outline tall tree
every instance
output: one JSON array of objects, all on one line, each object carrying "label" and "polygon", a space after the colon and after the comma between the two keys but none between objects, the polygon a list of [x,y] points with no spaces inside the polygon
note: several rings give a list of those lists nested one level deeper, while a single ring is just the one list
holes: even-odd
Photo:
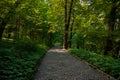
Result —
[{"label": "tall tree", "polygon": [[69,28],[71,17],[72,10],[73,6],[73,0],[71,0],[70,6],[69,9],[69,13],[67,13],[67,2],[69,1],[65,0],[65,20],[64,33],[64,39],[62,40],[64,40],[63,44],[63,48],[66,49],[68,48],[68,36]]},{"label": "tall tree", "polygon": [[72,20],[70,28],[70,34],[69,45],[70,49],[72,47],[72,43],[73,31],[73,27],[75,20],[74,11],[72,14]]},{"label": "tall tree", "polygon": [[105,54],[107,54],[111,51],[113,50],[113,42],[111,38],[112,38],[112,34],[115,29],[115,25],[116,21],[117,17],[116,19],[117,8],[117,4],[118,0],[111,0],[111,8],[110,12],[108,16],[109,17],[108,20],[108,27],[109,33],[106,41]]},{"label": "tall tree", "polygon": [[65,48],[66,50],[67,46],[67,34],[68,36],[67,31],[68,31],[67,26],[67,0],[65,0],[65,7],[64,5],[65,11],[65,23],[64,27],[65,25],[64,30],[64,39],[62,40],[64,40],[63,44],[63,48]]}]

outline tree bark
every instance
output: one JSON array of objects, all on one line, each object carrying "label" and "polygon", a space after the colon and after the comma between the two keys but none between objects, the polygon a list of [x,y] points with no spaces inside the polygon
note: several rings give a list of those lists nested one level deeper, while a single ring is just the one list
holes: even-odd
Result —
[{"label": "tree bark", "polygon": [[66,49],[68,48],[68,36],[69,28],[71,17],[72,10],[73,4],[73,0],[71,0],[71,2],[69,12],[69,16],[67,13],[67,0],[65,0],[65,22],[64,35],[64,39],[62,40],[64,40],[63,44],[63,48]]},{"label": "tree bark", "polygon": [[73,18],[72,23],[70,29],[70,36],[69,47],[71,48],[72,47],[72,43],[73,31],[74,20],[75,16],[74,18],[74,12],[73,14]]},{"label": "tree bark", "polygon": [[5,26],[6,24],[3,20],[0,25],[0,40],[2,40],[2,35],[5,29]]},{"label": "tree bark", "polygon": [[65,19],[65,23],[64,27],[65,25],[64,32],[64,38],[63,41],[64,39],[63,44],[63,48],[66,49],[67,49],[67,35],[68,37],[67,30],[67,0],[65,0],[65,7],[64,5],[65,13],[65,17],[64,15]]},{"label": "tree bark", "polygon": [[19,16],[16,20],[16,28],[15,35],[16,35],[15,39],[20,39],[20,18]]},{"label": "tree bark", "polygon": [[113,2],[112,0],[112,5],[111,10],[109,16],[108,26],[109,30],[110,34],[109,32],[107,39],[106,40],[106,45],[104,54],[106,55],[109,54],[110,51],[112,51],[113,47],[112,34],[112,33],[115,29],[116,16],[116,12],[117,8],[116,5],[117,1],[115,0]]},{"label": "tree bark", "polygon": [[115,26],[116,18],[116,12],[117,8],[116,3],[118,2],[113,1],[112,4],[112,6],[109,17],[109,21],[108,25],[109,27],[109,31],[111,31],[111,32],[115,30]]},{"label": "tree bark", "polygon": [[48,41],[47,41],[49,46],[52,47],[53,45],[53,33],[51,32],[49,33],[49,37]]}]

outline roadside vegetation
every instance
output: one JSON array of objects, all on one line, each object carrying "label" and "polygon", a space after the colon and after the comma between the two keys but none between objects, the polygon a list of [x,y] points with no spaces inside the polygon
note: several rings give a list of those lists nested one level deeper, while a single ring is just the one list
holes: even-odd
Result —
[{"label": "roadside vegetation", "polygon": [[74,55],[79,57],[84,60],[88,62],[95,67],[96,67],[105,72],[116,78],[118,80],[120,79],[120,59],[115,59],[110,56],[105,56],[101,54],[94,53],[89,51],[87,51],[83,49],[69,49],[69,52]]},{"label": "roadside vegetation", "polygon": [[38,45],[33,43],[30,41],[26,41],[10,42],[9,42],[4,41],[0,42],[0,80],[29,80],[33,78],[34,74],[34,73],[36,70],[39,64],[38,64],[41,59],[44,55],[47,49],[47,47],[45,48],[44,46],[44,48]]}]

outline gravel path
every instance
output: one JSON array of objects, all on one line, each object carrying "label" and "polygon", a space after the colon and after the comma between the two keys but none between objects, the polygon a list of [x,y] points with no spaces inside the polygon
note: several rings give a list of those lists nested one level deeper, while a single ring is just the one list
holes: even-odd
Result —
[{"label": "gravel path", "polygon": [[79,59],[77,59],[71,55],[67,53],[68,52],[64,50],[57,47],[50,49],[46,54],[41,63],[39,69],[38,67],[38,71],[35,75],[35,80],[115,80],[115,79],[96,69],[91,68],[87,63]]}]

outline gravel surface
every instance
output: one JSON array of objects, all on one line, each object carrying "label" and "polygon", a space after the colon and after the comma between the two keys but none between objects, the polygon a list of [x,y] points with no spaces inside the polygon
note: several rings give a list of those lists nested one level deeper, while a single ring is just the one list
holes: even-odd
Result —
[{"label": "gravel surface", "polygon": [[51,49],[46,53],[46,54],[41,63],[38,69],[38,71],[35,75],[35,79],[33,80],[115,80],[115,79],[104,73],[96,69],[90,67],[89,64],[88,64],[85,62],[79,59],[77,59],[71,55],[67,53],[67,51],[63,49],[57,48],[59,47],[55,47]]}]

